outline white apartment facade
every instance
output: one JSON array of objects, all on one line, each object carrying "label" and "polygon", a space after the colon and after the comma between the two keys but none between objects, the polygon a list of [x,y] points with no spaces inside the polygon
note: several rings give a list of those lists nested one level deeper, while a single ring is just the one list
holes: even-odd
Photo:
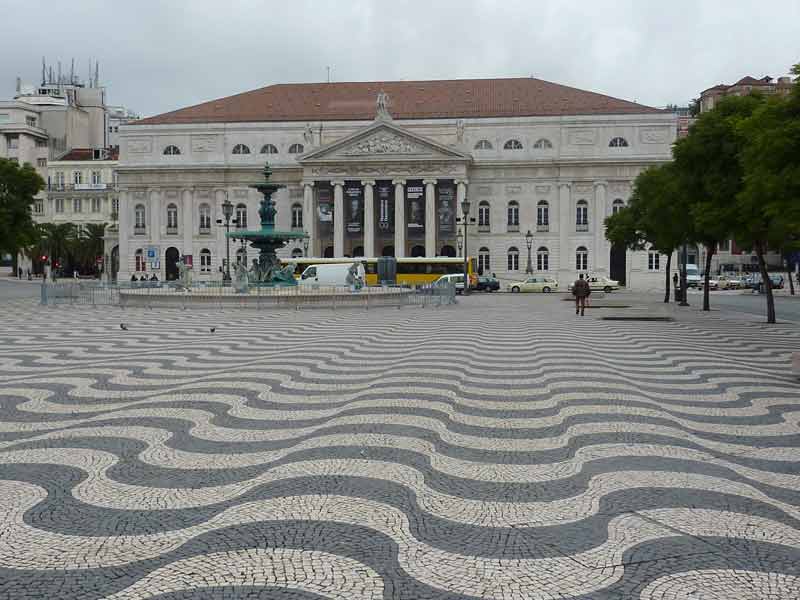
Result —
[{"label": "white apartment facade", "polygon": [[[119,257],[119,278],[156,274],[161,280],[175,277],[178,256],[193,256],[195,279],[218,279],[225,250],[224,228],[217,225],[223,200],[229,199],[244,227],[258,228],[259,194],[248,185],[262,182],[261,169],[269,161],[274,180],[287,186],[277,194],[277,229],[304,231],[310,236],[309,254],[316,256],[420,256],[455,255],[461,202],[468,197],[474,225],[469,227],[467,254],[476,257],[480,268],[508,281],[524,277],[527,261],[526,231],[534,233],[531,255],[534,272],[553,276],[567,284],[579,271],[613,276],[636,288],[661,288],[666,256],[611,248],[604,235],[604,218],[626,204],[634,178],[646,167],[669,160],[676,133],[675,114],[534,79],[276,85],[148,119],[120,129],[119,183],[120,187],[119,239],[110,241]],[[286,248],[286,255],[303,253],[298,245]]]}]

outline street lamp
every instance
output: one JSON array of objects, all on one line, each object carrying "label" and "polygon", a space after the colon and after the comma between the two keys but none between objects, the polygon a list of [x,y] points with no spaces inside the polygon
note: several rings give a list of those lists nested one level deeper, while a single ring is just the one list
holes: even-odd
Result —
[{"label": "street lamp", "polygon": [[525,235],[525,239],[527,247],[527,261],[526,274],[533,274],[532,254],[533,235],[530,228]]},{"label": "street lamp", "polygon": [[461,255],[463,244],[463,235],[461,231],[462,230],[459,230],[456,237],[458,253],[459,258]]},{"label": "street lamp", "polygon": [[309,242],[308,238],[304,238],[303,241],[303,247],[304,257],[308,257],[308,254]]},{"label": "street lamp", "polygon": [[465,295],[469,293],[468,261],[468,246],[467,241],[469,216],[470,210],[470,201],[465,197],[461,204],[461,208],[463,217],[464,235],[463,234],[464,248],[463,256],[464,258],[463,270],[464,278],[464,285],[462,293]]},{"label": "street lamp", "polygon": [[[229,233],[230,229],[231,218],[233,213],[233,205],[229,200],[226,193],[226,199],[222,204],[222,208],[224,219],[224,223],[226,230],[226,268],[223,274],[223,280],[228,282],[231,280],[230,269],[230,239],[227,234]],[[217,219],[217,224],[223,224],[222,220]]]}]

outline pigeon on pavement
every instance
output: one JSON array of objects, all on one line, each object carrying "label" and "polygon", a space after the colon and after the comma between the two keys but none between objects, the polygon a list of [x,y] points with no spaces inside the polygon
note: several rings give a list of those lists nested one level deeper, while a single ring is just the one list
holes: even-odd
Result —
[{"label": "pigeon on pavement", "polygon": [[121,329],[127,332],[128,328],[124,323],[120,323],[120,329]]}]

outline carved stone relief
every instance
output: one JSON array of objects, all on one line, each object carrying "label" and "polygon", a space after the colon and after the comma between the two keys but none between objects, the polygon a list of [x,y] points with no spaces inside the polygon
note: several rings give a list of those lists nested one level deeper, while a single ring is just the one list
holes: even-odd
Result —
[{"label": "carved stone relief", "polygon": [[576,192],[583,193],[587,193],[592,191],[592,185],[587,183],[577,183],[574,185],[574,189]]},{"label": "carved stone relief", "polygon": [[569,132],[569,143],[573,145],[594,145],[596,142],[596,132],[592,129],[576,129]]},{"label": "carved stone relief", "polygon": [[132,138],[127,141],[127,148],[129,153],[138,154],[144,153],[148,153],[152,152],[152,138]]},{"label": "carved stone relief", "polygon": [[536,185],[534,190],[538,193],[545,194],[550,192],[551,185]]},{"label": "carved stone relief", "polygon": [[669,132],[667,128],[658,127],[660,128],[647,128],[640,130],[640,140],[642,143],[651,144],[665,143],[668,138]]},{"label": "carved stone relief", "polygon": [[629,186],[628,182],[614,181],[609,183],[609,190],[612,192],[621,193],[625,193],[629,190]]},{"label": "carved stone relief", "polygon": [[489,186],[479,186],[478,189],[478,194],[482,196],[487,196],[491,194],[491,187]]},{"label": "carved stone relief", "polygon": [[207,135],[193,135],[191,138],[191,149],[193,153],[203,153],[214,152],[216,149],[217,141],[215,136]]},{"label": "carved stone relief", "polygon": [[356,143],[342,151],[342,155],[353,156],[384,154],[424,154],[429,152],[425,149],[396,134],[383,132],[372,136],[366,139]]},{"label": "carved stone relief", "polygon": [[522,186],[518,185],[507,185],[505,189],[506,190],[506,194],[512,194],[510,195],[520,194],[522,191]]}]

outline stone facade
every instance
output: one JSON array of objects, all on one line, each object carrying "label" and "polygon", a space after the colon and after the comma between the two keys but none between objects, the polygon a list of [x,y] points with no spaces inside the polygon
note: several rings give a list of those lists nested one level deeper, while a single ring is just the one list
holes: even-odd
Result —
[{"label": "stone facade", "polygon": [[[194,278],[218,279],[225,250],[224,226],[216,225],[226,198],[241,210],[250,229],[258,226],[258,193],[247,186],[260,181],[263,164],[268,161],[274,172],[273,179],[288,186],[277,194],[277,228],[305,230],[310,236],[309,256],[398,255],[445,255],[456,250],[456,224],[451,221],[466,197],[476,224],[469,227],[467,254],[483,257],[481,265],[506,281],[524,277],[527,261],[526,231],[533,232],[532,267],[569,282],[579,270],[619,277],[635,288],[657,288],[663,284],[665,256],[656,270],[647,253],[626,253],[624,264],[617,259],[612,267],[611,249],[605,239],[603,219],[628,200],[634,178],[646,167],[668,160],[676,132],[676,115],[653,111],[640,114],[417,119],[379,118],[373,121],[261,122],[139,124],[120,127],[120,277],[127,280],[137,267],[165,279],[167,255],[193,255]],[[137,262],[136,253],[147,255],[149,249],[153,261]],[[303,253],[302,247],[289,247],[285,253]],[[200,269],[200,255],[210,256]]]}]

